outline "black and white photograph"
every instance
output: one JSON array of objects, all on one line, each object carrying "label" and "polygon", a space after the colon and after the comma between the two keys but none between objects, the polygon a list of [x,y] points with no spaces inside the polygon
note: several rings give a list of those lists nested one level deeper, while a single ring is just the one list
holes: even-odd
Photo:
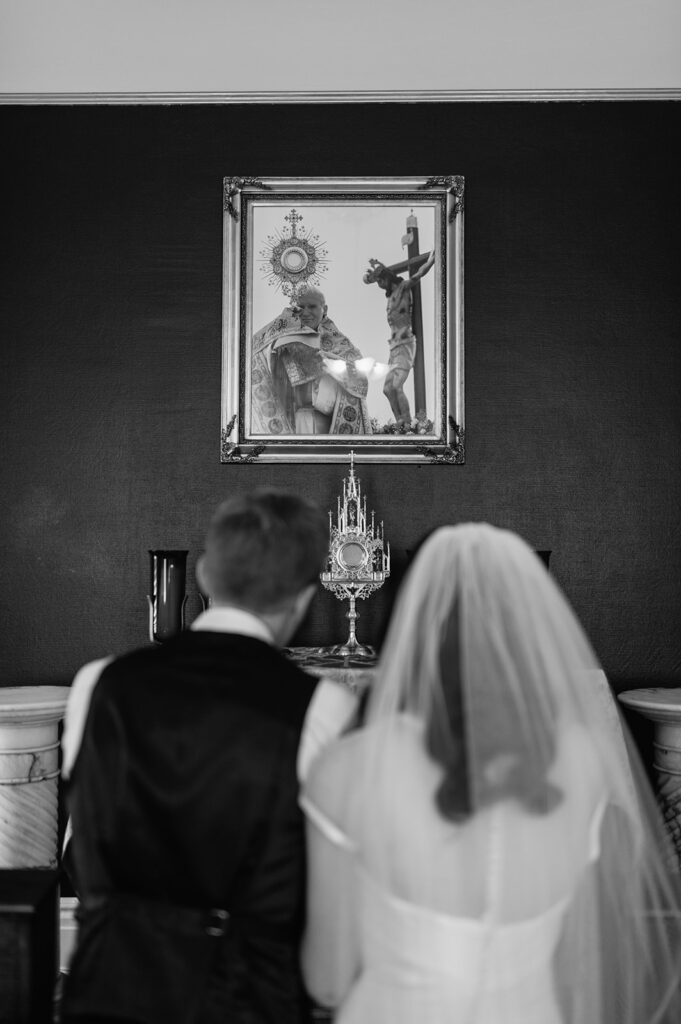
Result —
[{"label": "black and white photograph", "polygon": [[0,136],[2,140],[0,336],[0,1024],[681,1024],[681,121],[680,0],[478,0],[259,0],[0,0]]}]

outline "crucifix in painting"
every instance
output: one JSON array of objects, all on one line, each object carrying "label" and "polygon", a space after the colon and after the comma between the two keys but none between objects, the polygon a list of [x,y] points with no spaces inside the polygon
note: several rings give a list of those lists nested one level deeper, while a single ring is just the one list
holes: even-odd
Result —
[{"label": "crucifix in painting", "polygon": [[[404,391],[404,384],[412,368],[414,372],[414,396],[416,417],[426,415],[425,376],[423,354],[423,332],[420,281],[434,264],[435,252],[419,253],[418,226],[413,210],[407,218],[407,232],[401,243],[407,247],[407,259],[388,266],[373,258],[369,260],[371,267],[362,277],[366,284],[376,283],[387,295],[387,318],[390,329],[388,371],[384,382],[383,391],[389,402],[398,426],[408,426],[411,421],[409,403]],[[406,278],[399,276],[406,271],[410,275]]]}]

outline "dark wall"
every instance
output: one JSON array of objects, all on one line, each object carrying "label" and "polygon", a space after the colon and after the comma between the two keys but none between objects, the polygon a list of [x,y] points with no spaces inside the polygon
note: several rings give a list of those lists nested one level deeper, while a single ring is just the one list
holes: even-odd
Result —
[{"label": "dark wall", "polygon": [[[398,569],[419,537],[434,525],[480,518],[517,530],[537,549],[552,549],[551,568],[581,616],[616,687],[681,682],[681,561],[678,541],[681,465],[679,237],[681,233],[678,175],[679,103],[598,103],[77,107],[1,108],[4,149],[2,335],[3,482],[0,491],[2,685],[66,683],[83,661],[147,641],[148,548],[187,547],[193,569],[208,515],[227,494],[262,482],[293,486],[332,509],[345,469],[331,465],[223,465],[219,462],[223,175],[466,175],[465,271],[467,460],[465,466],[360,466],[358,473],[370,506],[383,518]],[[311,643],[336,642],[346,636],[345,606],[323,593],[299,639]],[[358,637],[376,640],[388,605],[388,589],[359,607]],[[197,615],[200,601],[192,583],[186,617]]]}]

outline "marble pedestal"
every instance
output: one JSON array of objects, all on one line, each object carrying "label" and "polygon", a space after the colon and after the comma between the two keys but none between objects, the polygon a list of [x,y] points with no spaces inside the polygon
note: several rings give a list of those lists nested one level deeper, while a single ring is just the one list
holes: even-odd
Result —
[{"label": "marble pedestal", "polygon": [[658,801],[681,869],[681,688],[644,688],[620,693],[618,699],[626,707],[638,713],[654,723],[654,754],[653,765],[656,775]]},{"label": "marble pedestal", "polygon": [[59,723],[64,714],[69,688],[52,686],[0,688],[0,869],[53,868],[57,866],[59,749]]}]

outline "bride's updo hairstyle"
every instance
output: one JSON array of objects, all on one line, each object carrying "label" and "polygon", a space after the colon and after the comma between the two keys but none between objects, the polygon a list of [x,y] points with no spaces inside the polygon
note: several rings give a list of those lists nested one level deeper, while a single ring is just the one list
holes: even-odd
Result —
[{"label": "bride's updo hairstyle", "polygon": [[444,769],[444,776],[435,793],[436,806],[444,818],[461,823],[478,808],[506,798],[514,798],[534,813],[547,813],[561,800],[561,792],[546,778],[555,753],[555,736],[538,751],[531,751],[523,744],[521,727],[511,728],[506,720],[500,730],[496,715],[507,711],[490,707],[486,727],[478,740],[478,758],[481,763],[482,775],[477,788],[477,801],[473,800],[469,767],[469,742],[465,725],[466,710],[462,692],[461,680],[458,609],[456,604],[448,621],[440,653],[440,683],[446,713],[432,712],[426,722],[425,743],[428,753]]},{"label": "bride's updo hairstyle", "polygon": [[456,822],[495,802],[512,798],[536,814],[548,813],[563,796],[549,778],[555,756],[558,725],[588,719],[588,675],[598,663],[588,641],[569,604],[536,552],[514,533],[485,524],[470,523],[436,529],[419,548],[399,594],[383,647],[377,684],[369,705],[369,722],[403,711],[423,721],[426,750],[445,772],[435,798],[441,815]]},{"label": "bride's updo hairstyle", "polygon": [[458,609],[455,605],[452,611],[440,651],[439,663],[446,714],[431,714],[426,724],[425,743],[428,753],[444,769],[444,776],[435,794],[436,806],[444,818],[458,822],[465,820],[473,811],[469,781],[464,724],[464,710],[461,689],[458,634]]}]

